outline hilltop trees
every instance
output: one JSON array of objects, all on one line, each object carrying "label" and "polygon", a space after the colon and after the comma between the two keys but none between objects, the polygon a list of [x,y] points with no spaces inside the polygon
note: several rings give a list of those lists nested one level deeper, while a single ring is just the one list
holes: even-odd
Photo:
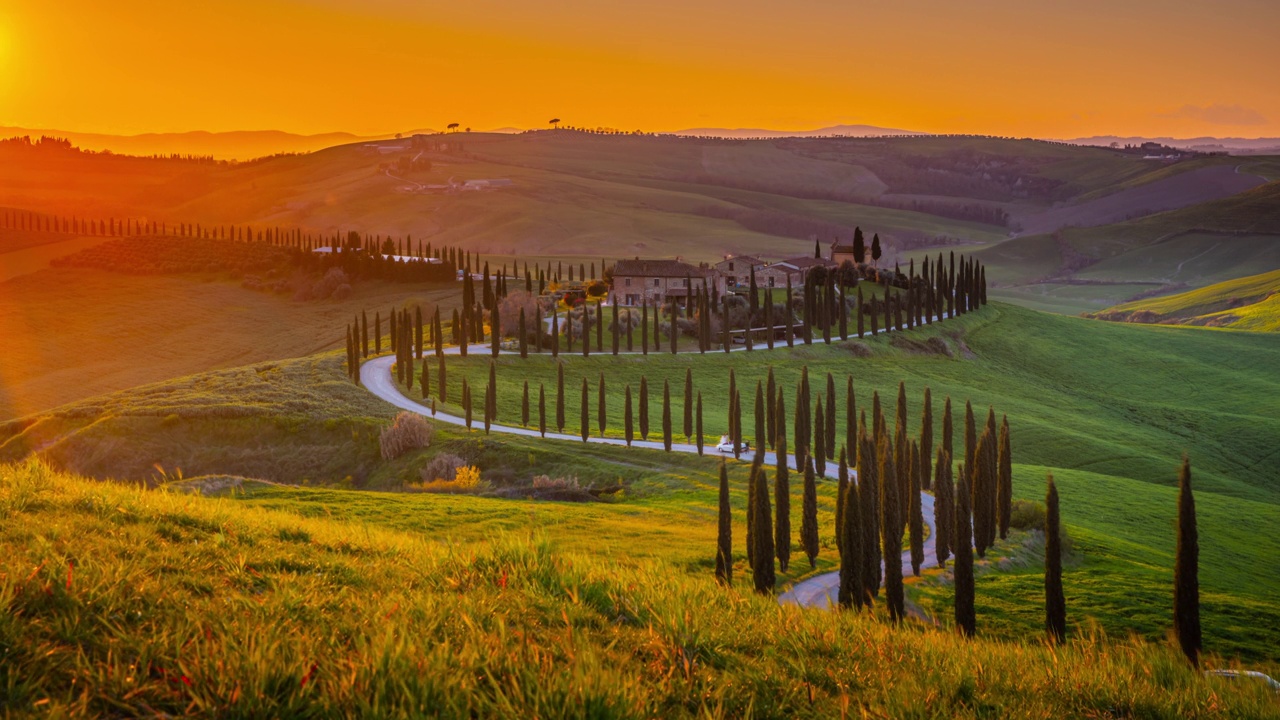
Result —
[{"label": "hilltop trees", "polygon": [[1174,628],[1181,649],[1193,666],[1198,666],[1202,642],[1198,572],[1199,545],[1195,503],[1192,490],[1189,458],[1184,456],[1179,475],[1178,516],[1178,531],[1175,555],[1174,586]]}]

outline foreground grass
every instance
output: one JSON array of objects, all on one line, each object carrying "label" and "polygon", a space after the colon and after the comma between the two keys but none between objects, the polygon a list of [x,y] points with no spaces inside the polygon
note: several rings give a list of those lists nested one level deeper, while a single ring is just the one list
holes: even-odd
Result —
[{"label": "foreground grass", "polygon": [[[1203,679],[1166,646],[1085,636],[1056,649],[1040,644],[961,640],[951,633],[915,627],[898,630],[864,616],[805,612],[673,570],[664,561],[563,551],[545,540],[506,534],[480,541],[456,540],[430,520],[414,531],[248,506],[235,500],[203,498],[79,480],[35,463],[0,467],[0,605],[0,703],[15,715],[120,714],[275,717],[301,715],[487,717],[835,717],[839,716],[988,717],[1138,716],[1143,717],[1276,717],[1275,700],[1258,688]],[[436,496],[432,501],[447,506],[458,499]]]}]

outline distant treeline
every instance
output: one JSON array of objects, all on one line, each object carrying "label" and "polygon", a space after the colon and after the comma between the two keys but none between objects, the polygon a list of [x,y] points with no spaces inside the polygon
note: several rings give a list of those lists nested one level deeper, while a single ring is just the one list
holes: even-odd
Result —
[{"label": "distant treeline", "polygon": [[225,166],[257,163],[265,160],[296,155],[301,153],[278,153],[245,161],[215,159],[212,155],[199,155],[172,153],[166,154],[136,155],[120,154],[107,149],[96,151],[82,149],[73,145],[68,139],[49,136],[42,136],[34,140],[29,136],[17,136],[0,140],[0,157],[9,157],[25,155],[71,155],[96,156],[127,159],[180,162],[193,164]]}]

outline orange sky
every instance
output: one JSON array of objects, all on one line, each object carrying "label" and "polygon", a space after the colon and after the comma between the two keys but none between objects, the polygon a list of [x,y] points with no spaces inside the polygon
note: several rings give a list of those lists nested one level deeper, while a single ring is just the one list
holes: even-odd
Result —
[{"label": "orange sky", "polygon": [[0,0],[0,124],[90,132],[127,133],[191,130],[278,129],[306,133],[340,130],[370,134],[459,123],[476,128],[541,127],[553,116],[577,125],[657,130],[707,126],[800,129],[851,122],[926,131],[1069,137],[1098,134],[1280,136],[1280,42],[1280,3],[1270,0],[1056,0],[918,0],[909,4],[855,0],[692,0],[516,2],[512,0],[222,0],[202,4],[164,0]]}]

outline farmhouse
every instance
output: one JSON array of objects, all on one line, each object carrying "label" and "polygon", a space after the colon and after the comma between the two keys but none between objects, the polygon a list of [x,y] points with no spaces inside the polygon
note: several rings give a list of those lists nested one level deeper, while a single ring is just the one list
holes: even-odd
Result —
[{"label": "farmhouse", "polygon": [[727,287],[731,289],[738,287],[749,287],[751,271],[754,268],[758,274],[768,264],[763,260],[754,256],[745,255],[737,256],[729,255],[712,267],[724,277]]},{"label": "farmhouse", "polygon": [[714,269],[704,266],[696,266],[677,260],[635,258],[631,260],[618,260],[613,267],[609,302],[627,306],[640,305],[643,301],[652,304],[660,304],[671,298],[686,299],[691,290],[696,291],[704,287],[719,293],[725,293],[725,277]]},{"label": "farmhouse", "polygon": [[842,243],[838,238],[830,244],[829,258],[836,267],[841,265],[846,261],[857,264],[854,247],[852,240]]}]

